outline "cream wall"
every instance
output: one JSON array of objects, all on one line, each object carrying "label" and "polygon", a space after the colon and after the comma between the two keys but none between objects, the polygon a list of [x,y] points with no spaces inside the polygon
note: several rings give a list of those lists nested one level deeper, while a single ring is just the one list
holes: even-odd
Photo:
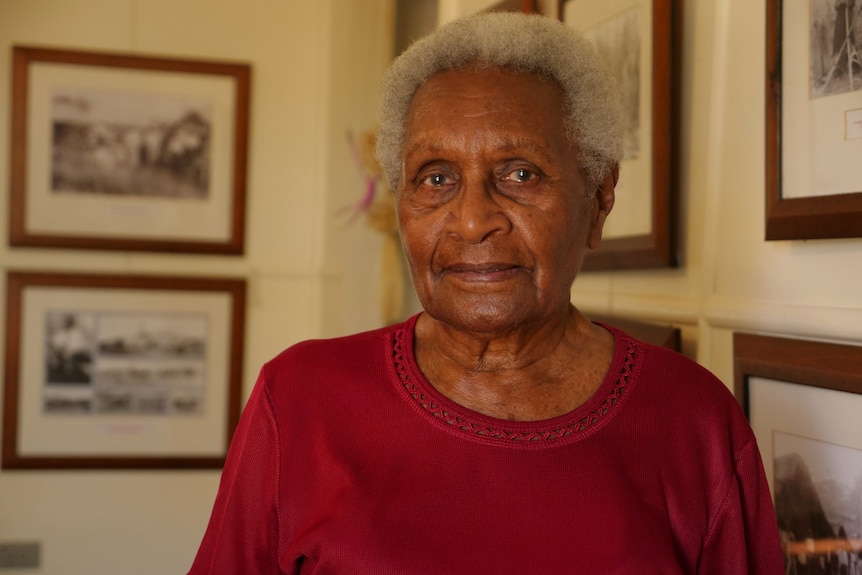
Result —
[{"label": "cream wall", "polygon": [[[309,337],[330,336],[376,325],[379,239],[362,225],[343,227],[337,213],[362,190],[342,141],[345,129],[362,130],[373,124],[376,83],[387,49],[388,2],[371,0],[221,0],[0,0],[0,50],[7,55],[12,42],[251,61],[254,67],[249,185],[248,254],[239,258],[12,249],[0,245],[0,268],[241,276],[249,278],[245,386],[247,393],[260,364],[287,344]],[[683,328],[686,352],[732,383],[732,330],[748,330],[857,342],[862,340],[862,240],[763,242],[763,53],[764,5],[746,0],[690,0],[684,3],[680,167],[682,265],[681,269],[582,274],[573,288],[573,301],[586,309],[675,324]],[[44,567],[37,573],[177,573],[186,569],[202,532],[218,480],[218,472],[0,472],[0,540],[42,540]],[[0,117],[8,117],[9,57],[0,57]],[[471,11],[494,3],[481,0],[441,0],[440,10]],[[7,173],[9,146],[6,124],[0,132],[0,172]],[[0,201],[0,236],[6,237],[7,204]]]},{"label": "cream wall", "polygon": [[[712,340],[705,339],[705,360],[724,370],[728,367],[722,353],[733,329],[759,330],[799,336],[838,340],[859,344],[862,340],[862,245],[861,239],[764,242],[763,210],[764,148],[760,134],[764,121],[763,104],[763,53],[760,45],[755,59],[740,46],[739,38],[761,38],[765,24],[763,10],[750,14],[744,2],[727,2],[719,4],[716,14],[718,21],[727,22],[727,31],[718,38],[727,62],[713,82],[722,98],[713,115],[715,127],[724,126],[723,137],[718,139],[713,157],[715,186],[711,189],[710,202],[715,205],[715,231],[704,251],[714,272],[708,279],[713,288],[706,303],[704,313],[706,324],[715,331]],[[862,170],[858,164],[849,169]]]},{"label": "cream wall", "polygon": [[[244,389],[248,394],[261,364],[283,348],[301,339],[337,335],[379,325],[378,284],[380,238],[361,222],[347,226],[344,212],[365,190],[347,148],[346,130],[363,131],[374,126],[379,76],[391,53],[391,1],[381,0],[0,0],[0,187],[0,274],[10,270],[234,276],[248,279]],[[147,254],[8,248],[8,199],[10,52],[12,44],[21,44],[249,62],[253,67],[249,161],[246,254],[240,257]],[[20,572],[59,575],[183,573],[190,565],[210,512],[219,477],[219,471],[0,471],[0,542],[41,541],[42,569]],[[5,305],[0,307],[0,324],[5,322]]]}]

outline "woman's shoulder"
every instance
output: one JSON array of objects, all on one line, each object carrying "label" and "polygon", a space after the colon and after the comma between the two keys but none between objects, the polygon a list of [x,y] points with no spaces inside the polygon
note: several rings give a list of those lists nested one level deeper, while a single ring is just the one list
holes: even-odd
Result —
[{"label": "woman's shoulder", "polygon": [[687,433],[697,429],[708,433],[733,431],[730,435],[738,445],[747,443],[751,437],[751,431],[740,405],[728,386],[708,369],[687,356],[670,349],[638,340],[619,330],[614,330],[617,346],[625,346],[628,350],[631,379],[631,398],[637,409],[660,421],[669,429]]},{"label": "woman's shoulder", "polygon": [[391,334],[396,330],[396,326],[388,326],[382,328],[331,338],[323,338],[303,340],[288,347],[273,358],[266,364],[278,366],[283,364],[318,360],[345,359],[354,356],[362,356],[368,353],[371,348],[379,347],[381,343],[391,339]]},{"label": "woman's shoulder", "polygon": [[607,324],[600,324],[612,333],[617,350],[615,355],[623,362],[636,362],[641,370],[646,370],[645,375],[653,375],[665,377],[684,377],[720,382],[709,370],[694,360],[673,349],[641,340],[621,329]]},{"label": "woman's shoulder", "polygon": [[339,337],[304,340],[288,347],[266,363],[263,367],[263,373],[306,373],[311,371],[316,374],[346,371],[354,374],[364,372],[381,363],[391,355],[394,343],[405,330],[409,330],[416,318],[411,318],[405,322]]},{"label": "woman's shoulder", "polygon": [[667,403],[680,403],[692,407],[725,405],[733,409],[739,406],[728,386],[709,370],[691,358],[669,348],[640,340],[617,328],[606,326],[614,335],[617,348],[616,358],[619,363],[627,369],[633,379],[633,387],[637,387]]}]

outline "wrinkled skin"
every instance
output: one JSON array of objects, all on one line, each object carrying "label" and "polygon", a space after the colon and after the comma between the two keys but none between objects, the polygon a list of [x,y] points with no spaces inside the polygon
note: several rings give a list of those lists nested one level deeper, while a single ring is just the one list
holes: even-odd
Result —
[{"label": "wrinkled skin", "polygon": [[407,119],[402,178],[396,194],[400,232],[416,289],[425,311],[417,326],[417,360],[431,383],[454,401],[487,414],[512,419],[538,419],[565,412],[585,401],[600,382],[614,348],[609,333],[591,324],[569,304],[570,287],[582,263],[586,249],[598,247],[604,220],[613,205],[616,172],[597,184],[589,182],[579,167],[577,151],[564,134],[562,96],[556,85],[532,74],[493,69],[472,68],[442,73],[428,80],[414,95]]}]

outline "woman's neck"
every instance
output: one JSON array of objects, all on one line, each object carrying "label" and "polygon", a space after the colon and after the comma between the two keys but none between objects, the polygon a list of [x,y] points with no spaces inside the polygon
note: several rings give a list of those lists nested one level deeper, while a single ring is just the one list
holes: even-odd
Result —
[{"label": "woman's neck", "polygon": [[426,314],[421,315],[416,326],[415,351],[419,367],[432,386],[449,399],[471,410],[500,419],[532,421],[552,418],[572,411],[587,401],[601,385],[613,356],[614,339],[609,332],[593,324],[571,306],[567,313],[545,324],[526,327],[504,334],[471,334],[443,324]]}]

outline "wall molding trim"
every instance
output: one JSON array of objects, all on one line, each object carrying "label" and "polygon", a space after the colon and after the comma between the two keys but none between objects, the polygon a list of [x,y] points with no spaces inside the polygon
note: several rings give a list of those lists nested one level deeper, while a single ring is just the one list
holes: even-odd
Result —
[{"label": "wall molding trim", "polygon": [[862,342],[862,308],[787,304],[720,297],[713,297],[708,301],[703,314],[705,321],[711,327],[739,331],[762,332],[811,339],[821,339],[830,341],[858,343]]},{"label": "wall molding trim", "polygon": [[713,296],[702,303],[693,297],[666,296],[651,294],[646,295],[614,294],[609,308],[598,305],[585,305],[580,307],[587,315],[591,312],[656,323],[665,323],[680,326],[700,326],[698,340],[708,336],[704,330],[719,329],[777,334],[785,336],[841,342],[862,343],[862,308],[781,303]]},{"label": "wall molding trim", "polygon": [[701,314],[701,306],[698,300],[692,296],[645,294],[626,294],[614,293],[611,306],[607,313],[647,321],[672,323],[678,325],[697,325]]}]

